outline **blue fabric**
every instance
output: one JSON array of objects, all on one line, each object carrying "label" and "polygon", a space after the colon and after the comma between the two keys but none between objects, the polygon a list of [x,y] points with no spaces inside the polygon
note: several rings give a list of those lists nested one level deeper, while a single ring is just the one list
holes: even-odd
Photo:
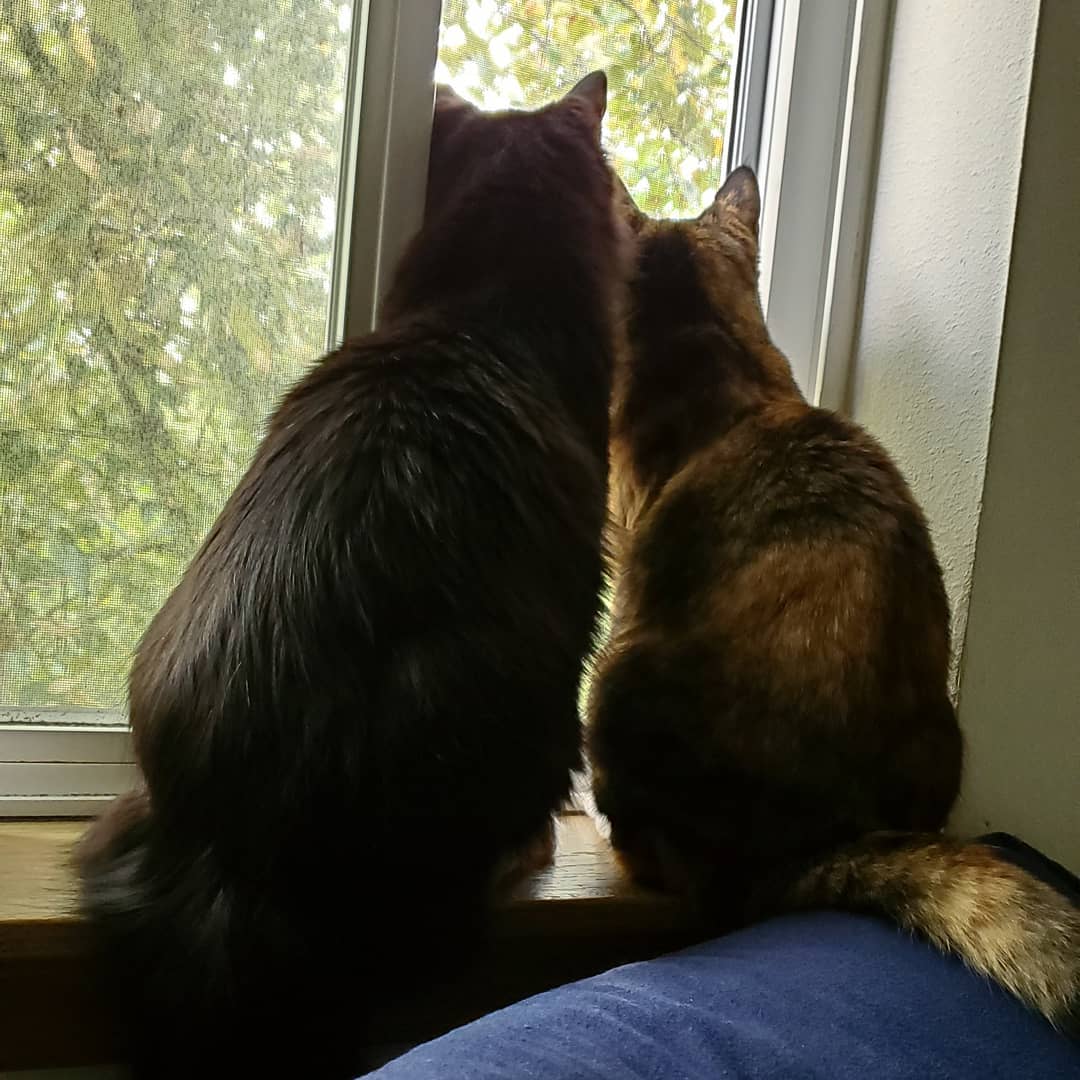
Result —
[{"label": "blue fabric", "polygon": [[370,1075],[382,1080],[777,1080],[1080,1080],[1080,1049],[994,986],[880,919],[825,912],[780,918],[657,960],[630,965],[523,1001],[419,1047]]},{"label": "blue fabric", "polygon": [[999,832],[978,837],[978,842],[993,847],[999,856],[1027,871],[1068,898],[1075,905],[1080,907],[1080,879],[1063,866],[1011,834]]}]

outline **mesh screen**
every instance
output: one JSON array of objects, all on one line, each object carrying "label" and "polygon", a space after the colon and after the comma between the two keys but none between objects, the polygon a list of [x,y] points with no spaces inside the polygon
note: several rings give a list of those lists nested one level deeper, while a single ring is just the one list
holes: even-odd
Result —
[{"label": "mesh screen", "polygon": [[[325,0],[10,0],[0,6],[0,708],[55,706],[112,709],[122,705],[127,668],[140,634],[179,576],[250,458],[272,404],[324,347],[351,9]],[[550,99],[594,67],[608,70],[612,92],[604,135],[612,160],[646,212],[670,216],[696,213],[718,182],[734,46],[734,3],[697,0],[446,0],[436,76],[485,107],[530,106]]]},{"label": "mesh screen", "polygon": [[112,708],[121,704],[132,650],[148,620],[171,589],[249,459],[275,398],[324,347],[345,73],[351,19],[347,9],[314,0],[10,0],[0,6],[0,706],[60,705]]}]

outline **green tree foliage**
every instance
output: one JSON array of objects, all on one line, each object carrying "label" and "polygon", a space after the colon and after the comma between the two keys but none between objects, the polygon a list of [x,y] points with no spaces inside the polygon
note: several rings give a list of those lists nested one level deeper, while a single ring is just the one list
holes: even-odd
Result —
[{"label": "green tree foliage", "polygon": [[[0,706],[118,706],[136,638],[180,574],[245,466],[277,397],[324,349],[350,9],[331,0],[0,0]],[[734,3],[677,0],[446,0],[439,75],[487,106],[536,105],[596,66],[609,70],[613,94],[606,128],[613,159],[646,210],[667,214],[694,213],[717,180],[728,91]]]},{"label": "green tree foliage", "polygon": [[589,71],[602,67],[608,74],[611,93],[605,125],[605,141],[614,164],[643,210],[660,217],[689,216],[700,212],[704,197],[718,186],[729,100],[731,65],[735,53],[734,0],[444,0],[437,76],[478,104],[488,108],[535,107],[551,99]]}]

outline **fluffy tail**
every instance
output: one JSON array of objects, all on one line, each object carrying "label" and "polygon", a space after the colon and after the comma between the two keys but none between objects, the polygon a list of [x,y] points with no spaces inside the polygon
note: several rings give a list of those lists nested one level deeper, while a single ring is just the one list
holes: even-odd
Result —
[{"label": "fluffy tail", "polygon": [[93,931],[105,974],[121,1009],[133,1064],[140,1075],[172,1075],[182,1061],[192,1060],[188,1050],[198,1043],[200,1053],[213,1054],[218,1048],[209,1027],[215,1014],[227,1014],[233,987],[230,959],[231,902],[225,885],[217,880],[210,860],[166,858],[145,792],[121,796],[92,824],[74,853],[81,880],[81,904]]},{"label": "fluffy tail", "polygon": [[[211,852],[178,851],[163,838],[145,792],[120,797],[90,828],[74,853],[82,884],[81,905],[91,925],[130,1040],[128,1050],[137,1075],[164,1077],[196,1074],[212,1063],[214,1070],[246,1069],[266,1050],[266,1074],[285,1075],[284,1047],[307,1040],[295,1038],[304,1028],[302,1012],[288,994],[300,954],[284,919],[249,895],[238,905],[237,883],[226,880]],[[290,1037],[279,1042],[277,1031],[289,1031]]]},{"label": "fluffy tail", "polygon": [[757,914],[823,907],[881,915],[963,960],[972,970],[995,981],[1066,1034],[1080,1040],[1080,903],[1007,859],[987,843],[952,840],[938,835],[874,834],[831,855],[780,888],[766,888],[754,905]]}]

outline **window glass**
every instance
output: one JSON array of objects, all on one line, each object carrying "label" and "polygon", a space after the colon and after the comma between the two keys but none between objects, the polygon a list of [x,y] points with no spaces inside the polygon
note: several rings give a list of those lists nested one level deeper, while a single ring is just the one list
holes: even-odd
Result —
[{"label": "window glass", "polygon": [[122,705],[131,654],[141,632],[174,584],[247,463],[277,396],[324,350],[351,9],[327,0],[10,0],[0,6],[0,707],[78,706],[113,710]]},{"label": "window glass", "polygon": [[[325,347],[351,8],[325,0],[11,0],[0,6],[0,720],[29,717],[10,709],[81,708],[112,718],[123,704],[126,675],[138,636],[177,580],[247,463],[276,400]],[[696,213],[718,182],[735,44],[735,0],[445,0],[436,75],[484,107],[532,106],[549,99],[591,69],[606,68],[612,89],[604,136],[613,162],[647,213],[678,216]]]},{"label": "window glass", "polygon": [[613,163],[645,213],[664,217],[696,215],[718,186],[728,117],[729,90],[736,49],[735,0],[444,0],[437,77],[474,102],[488,108],[535,107],[595,68],[607,70],[611,90],[605,126],[605,142]]}]

